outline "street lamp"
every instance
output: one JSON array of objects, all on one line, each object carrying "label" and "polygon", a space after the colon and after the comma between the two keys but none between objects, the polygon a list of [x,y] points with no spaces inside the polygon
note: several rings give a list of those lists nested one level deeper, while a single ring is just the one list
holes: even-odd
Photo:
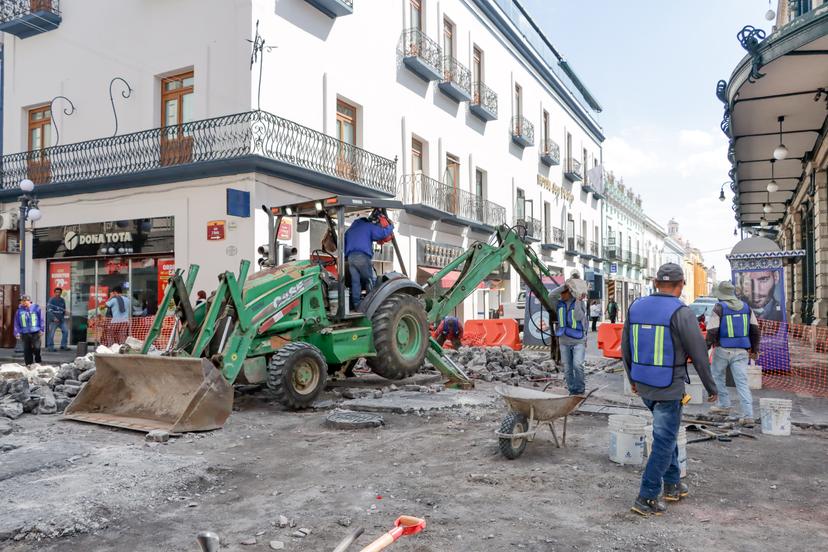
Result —
[{"label": "street lamp", "polygon": [[25,179],[20,182],[19,186],[22,193],[18,198],[20,203],[19,226],[20,279],[19,286],[19,292],[21,296],[25,294],[25,272],[26,264],[25,241],[25,228],[27,219],[36,222],[42,218],[42,213],[38,207],[38,201],[33,194],[35,187],[34,183],[30,179]]},{"label": "street lamp", "polygon": [[718,199],[722,202],[724,202],[726,199],[724,191],[724,185],[728,183],[723,183],[721,186],[720,190],[720,194]]}]

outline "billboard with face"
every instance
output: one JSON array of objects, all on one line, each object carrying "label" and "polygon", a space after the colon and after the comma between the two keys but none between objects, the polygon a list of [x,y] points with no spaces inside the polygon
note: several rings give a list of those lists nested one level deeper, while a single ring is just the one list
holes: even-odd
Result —
[{"label": "billboard with face", "polygon": [[733,276],[737,296],[744,301],[749,304],[757,318],[780,322],[786,322],[784,279],[784,273],[782,268],[775,268],[771,269],[733,271]]}]

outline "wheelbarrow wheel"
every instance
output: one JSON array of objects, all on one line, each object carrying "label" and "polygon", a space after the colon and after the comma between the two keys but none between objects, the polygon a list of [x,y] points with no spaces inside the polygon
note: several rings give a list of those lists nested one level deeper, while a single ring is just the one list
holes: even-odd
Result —
[{"label": "wheelbarrow wheel", "polygon": [[[500,427],[499,433],[504,434],[523,433],[528,431],[528,421],[525,415],[512,411],[504,417]],[[527,437],[510,438],[502,437],[499,440],[499,451],[508,459],[515,459],[521,456],[527,444]]]}]

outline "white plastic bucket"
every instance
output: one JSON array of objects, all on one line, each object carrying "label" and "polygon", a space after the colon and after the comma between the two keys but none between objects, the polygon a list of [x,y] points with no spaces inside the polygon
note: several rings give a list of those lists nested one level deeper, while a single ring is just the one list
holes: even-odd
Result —
[{"label": "white plastic bucket", "polygon": [[790,435],[791,429],[790,416],[792,408],[792,401],[787,399],[760,398],[759,405],[760,409],[762,432],[763,434],[785,436]]},{"label": "white plastic bucket", "polygon": [[758,365],[757,366],[752,360],[747,369],[747,377],[748,385],[749,389],[762,389],[762,367]]},{"label": "white plastic bucket", "polygon": [[703,404],[704,400],[704,388],[699,377],[696,375],[690,375],[690,384],[685,384],[685,392],[691,396],[690,404]]},{"label": "white plastic bucket", "polygon": [[678,459],[680,470],[680,475],[683,479],[687,474],[688,459],[687,456],[687,442],[686,427],[681,426],[677,435],[678,455]]},{"label": "white plastic bucket", "polygon": [[622,465],[641,465],[644,459],[645,437],[645,428],[648,422],[644,417],[618,414],[609,416],[610,443],[609,450],[610,460]]}]

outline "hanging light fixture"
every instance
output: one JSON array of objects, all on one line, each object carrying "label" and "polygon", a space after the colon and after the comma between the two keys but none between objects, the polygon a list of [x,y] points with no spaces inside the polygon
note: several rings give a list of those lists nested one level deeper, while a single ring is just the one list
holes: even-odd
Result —
[{"label": "hanging light fixture", "polygon": [[773,157],[777,160],[783,160],[787,158],[789,152],[787,147],[782,142],[782,124],[784,120],[784,116],[778,116],[779,128],[779,145],[774,149],[773,153]]},{"label": "hanging light fixture", "polygon": [[771,4],[771,0],[769,0],[768,3],[768,9],[766,13],[765,14],[765,19],[768,21],[772,21],[776,18],[776,14],[774,10],[772,9]]},{"label": "hanging light fixture", "polygon": [[736,236],[737,234],[737,229],[738,228],[734,227],[733,235]]},{"label": "hanging light fixture", "polygon": [[775,179],[774,171],[774,167],[776,160],[774,159],[770,159],[771,167],[771,180],[767,186],[767,191],[770,193],[774,193],[778,191],[779,187]]},{"label": "hanging light fixture", "polygon": [[772,210],[771,206],[767,203],[764,203],[763,206],[763,212],[766,213],[766,214],[771,212]]},{"label": "hanging light fixture", "polygon": [[768,226],[768,222],[763,215],[760,219],[760,225],[762,228],[766,228]]},{"label": "hanging light fixture", "polygon": [[726,199],[724,192],[724,185],[728,183],[723,183],[721,186],[720,190],[720,194],[718,198],[720,200],[718,201],[724,202]]}]

